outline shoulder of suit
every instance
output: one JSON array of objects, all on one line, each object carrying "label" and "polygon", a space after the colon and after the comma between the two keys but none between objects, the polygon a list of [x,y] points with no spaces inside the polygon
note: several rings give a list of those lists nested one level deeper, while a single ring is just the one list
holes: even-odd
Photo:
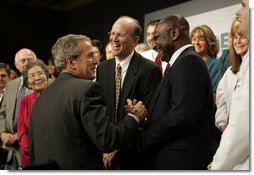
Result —
[{"label": "shoulder of suit", "polygon": [[107,66],[114,65],[115,61],[114,57],[113,59],[106,60],[97,65],[97,67],[102,67]]},{"label": "shoulder of suit", "polygon": [[146,64],[151,66],[154,67],[154,66],[157,67],[156,63],[155,62],[151,60],[146,58],[140,54],[138,53],[136,53],[140,56],[139,57],[140,62],[142,62],[142,64]]},{"label": "shoulder of suit", "polygon": [[7,87],[10,86],[18,86],[18,88],[20,84],[22,79],[20,78],[22,77],[19,77],[15,79],[10,81],[7,83]]}]

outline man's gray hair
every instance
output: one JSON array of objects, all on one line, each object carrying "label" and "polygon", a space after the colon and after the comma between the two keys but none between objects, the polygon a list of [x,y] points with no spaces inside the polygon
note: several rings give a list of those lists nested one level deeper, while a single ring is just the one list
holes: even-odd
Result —
[{"label": "man's gray hair", "polygon": [[67,63],[66,61],[68,57],[70,57],[74,59],[77,59],[82,51],[79,43],[81,42],[79,41],[91,42],[90,38],[84,35],[81,35],[69,34],[60,38],[59,38],[53,46],[51,51],[54,61],[57,71],[60,72],[65,68],[66,68]]}]

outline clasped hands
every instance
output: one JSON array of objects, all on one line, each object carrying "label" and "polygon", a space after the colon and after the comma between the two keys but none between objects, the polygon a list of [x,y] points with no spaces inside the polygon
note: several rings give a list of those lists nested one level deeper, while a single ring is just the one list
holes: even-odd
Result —
[{"label": "clasped hands", "polygon": [[[130,99],[127,99],[127,105],[125,105],[125,111],[134,115],[141,121],[142,120],[146,117],[147,113],[147,108],[146,110],[145,106],[142,101],[137,102],[137,101],[135,98],[132,102]],[[118,150],[116,150],[110,153],[104,153],[103,156],[103,161],[105,168],[110,169],[113,163],[117,156]]]},{"label": "clasped hands", "polygon": [[130,99],[127,99],[127,105],[125,105],[125,111],[128,113],[130,113],[136,116],[140,121],[144,119],[145,118],[147,114],[147,110],[145,106],[142,101],[137,102],[137,101],[135,98],[132,102]]},{"label": "clasped hands", "polygon": [[18,141],[18,136],[19,135],[10,133],[2,132],[0,136],[3,143],[7,145],[12,145],[16,142]]}]

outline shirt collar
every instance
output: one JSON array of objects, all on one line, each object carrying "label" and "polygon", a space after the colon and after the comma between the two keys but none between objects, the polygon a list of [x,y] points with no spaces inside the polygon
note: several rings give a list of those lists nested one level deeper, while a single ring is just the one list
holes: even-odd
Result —
[{"label": "shirt collar", "polygon": [[249,58],[249,48],[247,52],[242,58],[242,62],[243,61],[247,59],[248,56]]},{"label": "shirt collar", "polygon": [[134,52],[133,50],[132,53],[127,57],[123,60],[121,62],[116,56],[115,62],[116,60],[116,65],[120,63],[121,69],[122,67],[122,72],[123,72],[127,71],[129,64],[133,56]]},{"label": "shirt collar", "polygon": [[172,56],[169,62],[170,66],[172,66],[181,53],[187,48],[193,46],[192,44],[188,44],[184,46],[183,46],[176,51],[175,52]]}]

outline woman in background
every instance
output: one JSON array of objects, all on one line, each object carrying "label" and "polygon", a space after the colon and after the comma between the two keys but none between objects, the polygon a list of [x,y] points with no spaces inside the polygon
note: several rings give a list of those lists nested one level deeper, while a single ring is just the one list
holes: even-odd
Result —
[{"label": "woman in background", "polygon": [[53,57],[50,57],[48,60],[48,72],[50,80],[53,81],[58,77],[58,73],[56,69],[56,67],[54,63]]},{"label": "woman in background", "polygon": [[28,131],[30,118],[30,114],[33,106],[36,100],[41,93],[48,85],[48,78],[49,78],[47,66],[41,60],[37,60],[33,63],[28,63],[28,64],[25,68],[22,74],[23,78],[23,83],[29,88],[33,89],[34,91],[33,93],[22,98],[21,102],[20,103],[18,118],[18,139],[22,152],[22,166],[24,167],[29,166],[30,162],[29,159],[28,138]]},{"label": "woman in background", "polygon": [[216,102],[217,110],[215,116],[215,123],[218,129],[223,133],[228,123],[229,116],[229,112],[231,101],[232,96],[237,80],[237,75],[239,71],[243,56],[248,52],[249,45],[249,41],[247,37],[243,36],[239,33],[239,26],[240,22],[235,19],[232,24],[231,29],[229,33],[229,49],[230,61],[231,65],[226,71],[223,77],[219,83],[217,90]]}]

